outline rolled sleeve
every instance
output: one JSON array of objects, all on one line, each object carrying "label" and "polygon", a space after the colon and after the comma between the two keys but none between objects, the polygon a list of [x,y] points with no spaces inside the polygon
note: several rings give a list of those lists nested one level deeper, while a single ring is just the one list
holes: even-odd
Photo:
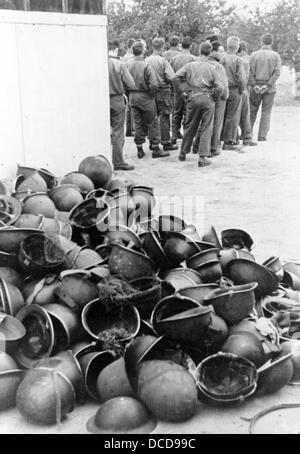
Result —
[{"label": "rolled sleeve", "polygon": [[276,62],[275,67],[273,73],[268,82],[267,85],[271,87],[274,85],[279,78],[281,73],[281,64],[282,66],[281,58],[278,54],[276,57]]},{"label": "rolled sleeve", "polygon": [[186,65],[180,69],[174,74],[173,79],[173,84],[175,89],[178,94],[182,94],[184,91],[182,86],[182,82],[186,81],[187,73],[187,65]]},{"label": "rolled sleeve", "polygon": [[216,68],[214,71],[213,86],[214,84],[213,96],[215,101],[217,101],[220,99],[223,92],[224,86],[222,82],[219,70]]},{"label": "rolled sleeve", "polygon": [[236,75],[237,85],[240,93],[243,93],[246,88],[247,84],[247,80],[246,73],[242,60],[240,58],[237,60]]},{"label": "rolled sleeve", "polygon": [[166,79],[170,82],[172,82],[172,81],[174,77],[174,71],[171,65],[167,60],[165,63],[165,75]]},{"label": "rolled sleeve", "polygon": [[145,78],[147,85],[148,85],[150,94],[153,95],[158,92],[159,88],[159,86],[156,75],[154,70],[149,63],[146,65],[145,72]]},{"label": "rolled sleeve", "polygon": [[127,91],[131,91],[135,89],[135,84],[134,80],[131,75],[129,71],[125,65],[122,65],[122,70],[121,75],[124,86],[126,90]]}]

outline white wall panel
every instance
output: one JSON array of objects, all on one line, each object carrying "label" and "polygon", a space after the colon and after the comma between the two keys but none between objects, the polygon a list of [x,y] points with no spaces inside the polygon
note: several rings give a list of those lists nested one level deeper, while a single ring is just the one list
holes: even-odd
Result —
[{"label": "white wall panel", "polygon": [[[0,93],[4,95],[4,106],[0,105],[0,121],[4,128],[0,130],[1,162],[1,177],[7,177],[15,167],[16,162],[48,168],[60,176],[77,167],[81,159],[91,154],[104,153],[110,158],[109,96],[108,83],[106,33],[106,19],[102,16],[80,16],[46,13],[9,12],[7,16],[0,14],[0,49],[4,55],[3,70],[0,76]],[[11,151],[8,156],[1,155],[6,146]],[[10,103],[9,116],[6,106]]]},{"label": "white wall panel", "polygon": [[16,162],[24,162],[24,155],[22,133],[21,103],[17,53],[16,32],[14,24],[0,24],[0,51],[1,59],[0,84],[0,177],[9,177],[15,173],[16,167]]},{"label": "white wall panel", "polygon": [[[80,156],[82,157],[99,153],[109,155],[110,151],[109,99],[109,93],[107,59],[107,47],[99,44],[106,41],[106,30],[103,28],[99,30],[93,27],[89,28],[84,35],[80,32],[80,27],[67,27],[66,33],[68,48],[68,79],[72,81],[68,94],[69,113],[68,118],[69,141],[73,144],[73,149],[80,149]],[[81,54],[80,59],[76,49],[81,48]],[[99,43],[91,48],[90,43]],[[72,114],[75,110],[76,115]],[[72,133],[76,130],[77,134]]]}]

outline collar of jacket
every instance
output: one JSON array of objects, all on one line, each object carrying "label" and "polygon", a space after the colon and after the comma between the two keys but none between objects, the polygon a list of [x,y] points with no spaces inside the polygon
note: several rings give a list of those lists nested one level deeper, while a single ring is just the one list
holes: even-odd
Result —
[{"label": "collar of jacket", "polygon": [[240,57],[250,57],[248,53],[245,51],[242,52],[237,55]]},{"label": "collar of jacket", "polygon": [[272,50],[272,46],[270,45],[264,45],[263,44],[262,49],[267,49]]},{"label": "collar of jacket", "polygon": [[133,60],[142,60],[142,61],[146,59],[144,57],[140,55],[141,56],[134,56]]},{"label": "collar of jacket", "polygon": [[209,56],[200,55],[199,60],[202,61],[209,61]]},{"label": "collar of jacket", "polygon": [[221,58],[220,58],[215,55],[210,55],[208,58],[208,60],[213,61],[220,62]]}]

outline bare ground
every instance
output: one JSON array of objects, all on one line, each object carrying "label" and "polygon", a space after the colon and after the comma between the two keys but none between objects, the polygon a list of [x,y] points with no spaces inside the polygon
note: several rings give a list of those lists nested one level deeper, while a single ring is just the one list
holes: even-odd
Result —
[{"label": "bare ground", "polygon": [[[136,165],[136,170],[130,174],[136,182],[154,187],[157,195],[179,196],[199,196],[204,198],[204,228],[214,225],[218,231],[233,227],[245,229],[253,236],[255,244],[254,254],[260,262],[273,255],[278,255],[284,259],[300,259],[300,240],[298,236],[300,229],[300,216],[298,211],[300,199],[300,106],[274,107],[270,138],[268,142],[260,142],[258,147],[245,147],[246,154],[239,154],[233,151],[224,151],[221,156],[212,159],[213,164],[207,168],[201,169],[197,168],[197,156],[189,154],[185,163],[177,161],[178,152],[172,152],[169,158],[153,160],[149,151],[145,160],[137,161],[132,139],[127,139],[126,150],[126,157]],[[188,206],[185,212],[189,221],[193,221],[193,213]],[[203,231],[202,223],[197,227]]]}]

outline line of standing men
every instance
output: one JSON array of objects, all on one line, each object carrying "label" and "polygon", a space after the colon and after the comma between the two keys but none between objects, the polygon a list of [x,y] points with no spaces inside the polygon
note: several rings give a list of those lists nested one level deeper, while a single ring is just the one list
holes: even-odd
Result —
[{"label": "line of standing men", "polygon": [[[244,151],[239,145],[239,140],[243,139],[243,146],[256,146],[252,133],[260,105],[262,105],[262,114],[259,131],[258,140],[265,141],[270,127],[271,112],[276,91],[276,81],[280,75],[281,60],[279,55],[272,50],[272,36],[268,34],[263,36],[263,48],[249,56],[246,43],[242,42],[235,36],[228,38],[226,53],[217,36],[210,36],[200,46],[200,58],[191,54],[192,39],[188,37],[183,38],[179,52],[179,37],[172,37],[170,41],[171,48],[164,53],[165,39],[155,38],[152,43],[153,54],[145,60],[146,43],[140,40],[133,43],[123,62],[117,58],[119,43],[115,41],[109,41],[109,65],[113,161],[115,170],[131,170],[135,168],[123,160],[125,112],[125,93],[129,99],[129,104],[135,128],[135,141],[139,160],[145,157],[143,146],[148,136],[153,158],[163,158],[169,156],[171,151],[178,149],[177,140],[182,138],[179,160],[184,162],[188,153],[198,154],[198,167],[206,167],[212,163],[209,159],[220,154],[222,140],[224,150]],[[183,138],[180,132],[182,123],[184,128]]]}]

